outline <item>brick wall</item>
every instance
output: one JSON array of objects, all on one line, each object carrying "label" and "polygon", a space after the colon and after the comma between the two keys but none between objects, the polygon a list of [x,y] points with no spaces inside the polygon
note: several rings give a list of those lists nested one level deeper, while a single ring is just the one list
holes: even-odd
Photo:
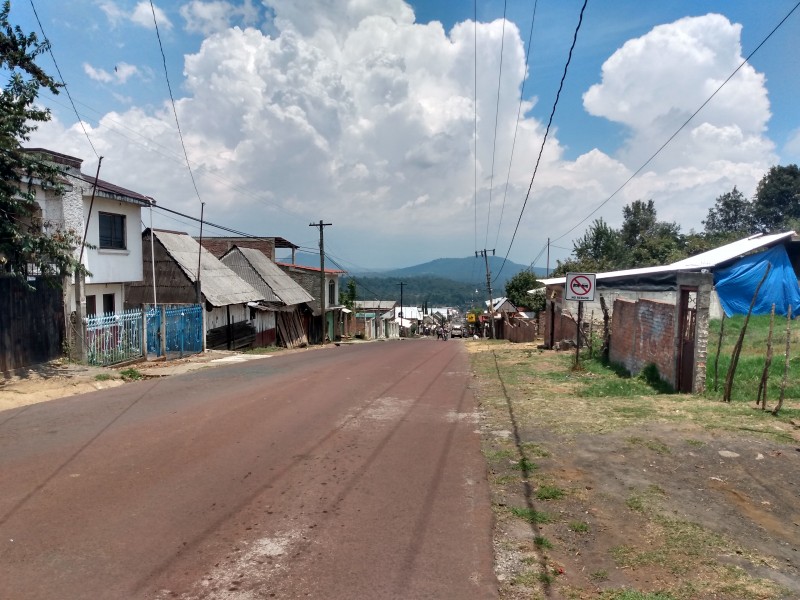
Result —
[{"label": "brick wall", "polygon": [[662,379],[674,387],[676,362],[674,336],[675,338],[674,324],[675,306],[669,303],[643,299],[633,302],[616,298],[614,305],[611,330],[610,353],[611,362],[621,364],[634,375],[638,374],[643,368],[650,364],[655,364]]},{"label": "brick wall", "polygon": [[[557,307],[553,319],[553,342],[554,344],[563,340],[571,340],[576,341],[576,328],[575,319],[572,314],[567,311],[561,312]],[[547,308],[539,313],[539,329],[542,333],[545,344],[548,344],[550,339],[550,326],[551,322],[550,305],[548,302]]]}]

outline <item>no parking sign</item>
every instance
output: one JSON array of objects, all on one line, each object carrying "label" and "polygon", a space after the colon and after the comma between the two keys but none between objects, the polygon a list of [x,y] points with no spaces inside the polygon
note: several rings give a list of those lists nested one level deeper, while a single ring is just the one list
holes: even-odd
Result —
[{"label": "no parking sign", "polygon": [[568,273],[566,276],[565,295],[565,299],[575,301],[593,301],[595,297],[595,285],[596,273]]}]

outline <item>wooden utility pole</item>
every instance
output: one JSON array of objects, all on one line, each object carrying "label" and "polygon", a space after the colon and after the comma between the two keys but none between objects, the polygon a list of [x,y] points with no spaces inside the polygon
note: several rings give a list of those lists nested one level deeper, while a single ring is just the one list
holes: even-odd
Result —
[{"label": "wooden utility pole", "polygon": [[491,274],[488,262],[488,251],[495,255],[495,250],[493,249],[489,250],[485,249],[480,251],[476,251],[476,257],[483,256],[485,261],[487,288],[489,299],[490,336],[491,340],[495,338],[494,320],[494,311],[493,294],[491,284]]},{"label": "wooden utility pole", "polygon": [[324,223],[322,219],[317,223],[310,223],[309,226],[319,228],[320,268],[320,304],[322,331],[320,344],[324,346],[327,326],[325,292],[325,264],[324,241],[324,227],[333,225],[330,223]]}]

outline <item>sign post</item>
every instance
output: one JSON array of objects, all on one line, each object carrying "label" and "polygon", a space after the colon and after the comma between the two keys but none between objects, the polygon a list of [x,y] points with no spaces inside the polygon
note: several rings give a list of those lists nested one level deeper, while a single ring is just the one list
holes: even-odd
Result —
[{"label": "sign post", "polygon": [[583,301],[594,301],[595,295],[596,274],[592,273],[567,273],[565,287],[565,300],[578,301],[578,312],[576,324],[576,349],[575,366],[579,367],[579,362],[581,342],[581,324],[583,316]]}]

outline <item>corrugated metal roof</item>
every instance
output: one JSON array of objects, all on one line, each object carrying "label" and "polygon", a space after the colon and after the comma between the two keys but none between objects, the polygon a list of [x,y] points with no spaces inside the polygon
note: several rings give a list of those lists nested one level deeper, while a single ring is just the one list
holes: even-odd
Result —
[{"label": "corrugated metal roof", "polygon": [[192,283],[196,281],[198,261],[198,252],[201,252],[200,268],[201,292],[207,301],[215,307],[237,304],[263,300],[263,295],[242,279],[238,275],[210,253],[199,245],[192,237],[184,233],[176,233],[154,230],[155,237],[173,258],[187,276]]},{"label": "corrugated metal roof", "polygon": [[[596,273],[596,280],[600,281],[606,279],[682,271],[696,271],[702,269],[712,269],[723,265],[761,248],[769,247],[791,238],[797,234],[793,231],[768,235],[757,234],[682,260],[671,264],[601,273]],[[563,285],[566,281],[565,276],[540,280],[545,285]],[[529,290],[530,294],[536,290]]]},{"label": "corrugated metal roof", "polygon": [[357,309],[368,311],[368,310],[379,311],[390,311],[397,303],[396,301],[382,300],[384,301],[374,300],[357,300],[353,303]]},{"label": "corrugated metal roof", "polygon": [[[222,259],[223,264],[229,264],[228,257],[240,256],[249,266],[260,282],[259,286],[248,278],[244,278],[258,290],[270,293],[277,300],[287,305],[294,305],[312,302],[315,298],[285,273],[261,251],[253,248],[245,248],[234,246]],[[241,274],[237,268],[232,267],[237,273]]]}]

